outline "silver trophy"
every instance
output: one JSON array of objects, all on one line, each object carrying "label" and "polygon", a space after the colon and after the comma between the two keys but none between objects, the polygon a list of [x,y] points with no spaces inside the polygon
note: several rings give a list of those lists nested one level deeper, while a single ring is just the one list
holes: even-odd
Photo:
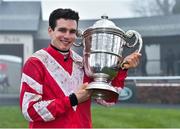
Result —
[{"label": "silver trophy", "polygon": [[[123,59],[122,55],[124,46],[125,47],[131,48],[135,47],[139,42],[139,46],[138,52],[140,52],[142,47],[142,40],[141,35],[137,32],[133,30],[128,30],[130,31],[125,32],[120,28],[115,25],[112,21],[108,20],[108,16],[102,16],[101,19],[95,22],[94,25],[85,30],[82,34],[82,40],[84,48],[83,53],[84,68],[87,75],[92,78],[93,81],[88,85],[87,89],[89,90],[93,90],[92,94],[92,98],[97,99],[102,99],[108,101],[115,101],[118,99],[119,93],[116,88],[113,87],[110,82],[117,74],[120,69],[120,64],[122,63]],[[129,44],[127,40],[132,40],[130,39],[134,39],[132,45]]]}]

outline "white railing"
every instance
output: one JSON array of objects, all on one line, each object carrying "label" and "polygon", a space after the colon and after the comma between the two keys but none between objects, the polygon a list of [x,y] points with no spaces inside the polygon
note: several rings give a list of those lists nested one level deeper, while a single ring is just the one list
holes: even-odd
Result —
[{"label": "white railing", "polygon": [[125,79],[128,80],[180,80],[180,76],[129,76]]},{"label": "white railing", "polygon": [[136,86],[163,86],[161,87],[166,86],[172,86],[177,87],[175,86],[180,86],[180,76],[135,76],[137,77],[133,76],[130,76],[125,79],[128,81],[132,81],[134,82]]}]

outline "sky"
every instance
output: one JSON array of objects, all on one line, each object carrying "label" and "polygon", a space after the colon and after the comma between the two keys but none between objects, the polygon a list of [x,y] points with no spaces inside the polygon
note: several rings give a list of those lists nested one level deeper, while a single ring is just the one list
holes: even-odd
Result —
[{"label": "sky", "polygon": [[130,1],[133,1],[131,0],[44,0],[44,2],[42,2],[43,18],[44,19],[48,19],[49,13],[54,9],[60,7],[67,8],[71,8],[79,12],[80,18],[83,19],[95,19],[99,18],[104,14],[109,16],[109,18],[116,18],[129,17],[133,15],[130,9]]},{"label": "sky", "polygon": [[131,11],[131,2],[134,0],[2,0],[5,1],[41,1],[42,5],[42,14],[43,20],[48,20],[48,19],[50,12],[57,8],[61,8],[59,7],[66,8],[70,8],[75,10],[79,12],[80,18],[80,19],[84,20],[85,19],[99,19],[102,15],[106,15],[110,18],[122,18],[133,17],[133,11]]}]

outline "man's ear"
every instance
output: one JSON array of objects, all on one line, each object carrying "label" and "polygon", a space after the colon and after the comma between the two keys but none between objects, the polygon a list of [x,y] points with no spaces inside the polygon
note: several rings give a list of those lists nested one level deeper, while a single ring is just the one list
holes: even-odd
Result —
[{"label": "man's ear", "polygon": [[51,27],[48,27],[48,34],[51,38],[53,31]]}]

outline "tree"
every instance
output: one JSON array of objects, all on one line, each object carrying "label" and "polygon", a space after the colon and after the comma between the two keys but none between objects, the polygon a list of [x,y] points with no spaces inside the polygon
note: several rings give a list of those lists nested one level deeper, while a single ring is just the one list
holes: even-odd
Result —
[{"label": "tree", "polygon": [[176,0],[176,3],[172,11],[173,11],[173,14],[180,14],[180,0]]},{"label": "tree", "polygon": [[173,8],[176,3],[176,0],[142,0],[144,1],[140,0],[134,0],[132,4],[133,4],[133,10],[135,14],[135,15],[140,16],[148,16],[163,15],[171,15],[172,13]]}]

